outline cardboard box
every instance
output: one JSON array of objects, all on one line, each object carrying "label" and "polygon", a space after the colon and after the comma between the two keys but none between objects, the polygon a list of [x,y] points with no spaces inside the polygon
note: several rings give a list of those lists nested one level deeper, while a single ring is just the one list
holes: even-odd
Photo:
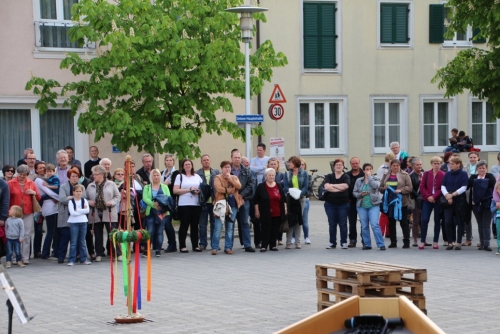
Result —
[{"label": "cardboard box", "polygon": [[277,332],[277,334],[304,334],[308,333],[321,334],[328,334],[340,330],[344,328],[344,320],[349,319],[355,316],[366,314],[377,314],[381,315],[385,318],[402,318],[407,329],[414,333],[441,334],[445,333],[408,299],[404,295],[397,298],[360,298],[358,295],[338,303]]}]

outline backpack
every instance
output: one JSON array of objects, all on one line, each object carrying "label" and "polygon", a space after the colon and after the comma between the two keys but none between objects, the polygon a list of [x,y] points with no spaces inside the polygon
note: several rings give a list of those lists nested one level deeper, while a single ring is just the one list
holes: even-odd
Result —
[{"label": "backpack", "polygon": [[[71,201],[73,204],[74,209],[76,212],[76,201],[73,199],[71,199]],[[82,196],[81,201],[81,207],[82,209],[85,205],[84,199]]]}]

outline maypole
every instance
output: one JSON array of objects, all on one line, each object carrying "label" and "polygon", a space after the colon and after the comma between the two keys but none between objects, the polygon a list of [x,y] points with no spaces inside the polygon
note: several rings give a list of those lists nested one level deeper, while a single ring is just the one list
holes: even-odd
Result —
[{"label": "maypole", "polygon": [[[110,297],[111,305],[114,305],[114,299],[117,286],[116,282],[118,274],[117,257],[117,249],[121,249],[124,294],[126,298],[127,314],[119,315],[114,318],[117,323],[131,323],[142,322],[146,317],[136,311],[141,309],[141,299],[139,243],[145,241],[149,245],[150,236],[147,230],[143,229],[139,215],[139,223],[140,229],[135,231],[132,225],[133,209],[132,211],[131,190],[135,194],[134,199],[136,203],[136,209],[139,208],[137,197],[135,193],[133,182],[133,176],[130,172],[131,157],[127,154],[125,166],[125,183],[124,181],[125,199],[121,193],[120,212],[121,213],[119,221],[118,228],[111,231],[109,235],[111,242],[112,253],[110,257],[111,279],[111,286]],[[147,273],[148,291],[147,300],[150,301],[150,290],[151,274],[150,261],[148,261]],[[135,268],[132,267],[132,248],[135,243]],[[114,260],[115,266],[112,265]]]}]

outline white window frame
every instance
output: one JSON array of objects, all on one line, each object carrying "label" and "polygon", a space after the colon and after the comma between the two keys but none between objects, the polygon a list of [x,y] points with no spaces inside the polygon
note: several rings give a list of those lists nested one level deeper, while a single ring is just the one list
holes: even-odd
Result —
[{"label": "white window frame", "polygon": [[[68,48],[48,47],[38,46],[37,44],[40,39],[40,31],[39,22],[48,22],[53,23],[57,26],[61,26],[74,23],[70,20],[64,20],[42,19],[41,17],[40,0],[32,0],[33,6],[34,28],[34,42],[35,48],[33,52],[34,58],[39,59],[65,59],[65,52],[74,52],[82,55],[86,54],[90,58],[95,58],[97,55],[95,49],[97,43],[91,43],[92,47],[74,48]],[[57,5],[57,17],[63,17],[63,10],[61,5]],[[57,3],[62,0],[55,0]]]},{"label": "white window frame", "polygon": [[[342,17],[342,0],[300,0],[300,23],[299,27],[301,60],[301,74],[316,73],[326,73],[339,75],[342,74],[342,23],[341,25]],[[333,69],[314,69],[308,68],[307,70],[304,66],[304,29],[303,6],[304,2],[320,2],[335,3],[336,12],[335,15],[335,29],[337,37],[336,40],[336,54],[337,68]]]},{"label": "white window frame", "polygon": [[[35,108],[35,104],[40,99],[36,96],[27,96],[23,97],[19,96],[0,96],[0,109],[21,109],[25,110],[29,109],[31,114],[31,133],[32,141],[31,146],[38,158],[40,158],[41,146],[40,119],[40,115],[39,110]],[[74,127],[75,159],[82,161],[87,161],[89,158],[89,135],[79,132],[77,123],[81,110],[79,110],[74,118]],[[68,109],[68,107],[63,108],[62,105],[65,99],[56,99],[57,106],[54,108],[50,107],[49,109]],[[51,163],[55,161],[57,157],[44,157],[42,158],[47,159],[47,163]]]},{"label": "white window frame", "polygon": [[[481,151],[493,151],[497,152],[500,148],[500,119],[496,118],[496,135],[497,143],[494,145],[476,145],[477,140],[474,137],[472,133],[472,102],[481,102],[485,103],[489,101],[487,99],[483,100],[477,98],[469,95],[469,99],[468,118],[469,124],[467,136],[469,134],[472,138],[474,146],[481,149]],[[483,135],[486,136],[485,125],[486,123],[483,122]],[[483,117],[485,118],[486,109],[483,107]]]},{"label": "white window frame", "polygon": [[[456,31],[453,40],[446,40],[442,43],[442,47],[445,48],[450,47],[465,48],[469,48],[473,46],[472,37],[473,39],[473,31],[471,26],[467,26],[466,36],[466,40],[464,41],[456,41],[457,35]],[[448,0],[441,0],[439,4],[442,4],[446,7]],[[446,16],[445,19],[446,21]]]},{"label": "white window frame", "polygon": [[424,146],[424,103],[428,103],[430,102],[434,103],[439,102],[448,102],[449,105],[448,110],[448,132],[451,137],[451,129],[458,128],[458,118],[457,105],[458,105],[456,96],[451,98],[446,98],[442,95],[420,95],[420,121],[421,127],[420,132],[422,140],[420,140],[421,144],[420,146],[421,153],[441,153],[448,146]]},{"label": "white window frame", "polygon": [[[413,0],[377,0],[377,28],[376,26],[377,34],[377,49],[414,49],[414,4]],[[387,4],[393,3],[396,4],[408,4],[410,11],[408,17],[408,35],[411,40],[407,43],[393,44],[385,43],[381,43],[380,29],[381,21],[381,4]]]},{"label": "white window frame", "polygon": [[[347,147],[348,137],[348,125],[347,121],[348,111],[348,103],[347,96],[298,96],[296,99],[296,134],[297,132],[296,140],[297,154],[310,156],[313,155],[347,155],[348,153]],[[329,148],[331,147],[317,149],[312,147],[308,149],[301,149],[300,144],[300,103],[325,103],[323,104],[335,103],[339,104],[339,148]],[[311,146],[313,146],[315,137],[314,126],[314,113],[310,113],[309,117],[310,137]],[[329,118],[329,113],[325,112],[325,134],[326,132],[325,146],[329,145],[329,131],[326,130],[330,127]]]},{"label": "white window frame", "polygon": [[[400,103],[400,144],[401,150],[408,151],[408,96],[404,95],[389,95],[379,96],[371,95],[370,98],[370,116],[371,120],[370,139],[371,145],[372,155],[377,154],[385,154],[390,151],[388,138],[386,138],[387,142],[387,147],[375,147],[374,134],[375,134],[374,127],[374,103]],[[386,121],[389,119],[386,117]]]}]

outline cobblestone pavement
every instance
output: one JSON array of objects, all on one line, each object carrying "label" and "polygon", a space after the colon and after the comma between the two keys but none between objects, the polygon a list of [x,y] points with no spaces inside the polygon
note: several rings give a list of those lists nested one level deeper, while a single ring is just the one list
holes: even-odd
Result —
[{"label": "cobblestone pavement", "polygon": [[[114,316],[126,312],[124,293],[115,298],[115,306],[110,306],[109,299],[110,278],[108,261],[85,266],[76,264],[74,267],[36,259],[23,269],[16,267],[8,270],[22,297],[29,315],[37,315],[29,324],[21,326],[14,318],[14,333],[92,333],[113,332],[136,333],[140,331],[151,333],[271,333],[316,312],[317,295],[315,281],[315,264],[364,261],[379,261],[428,268],[428,282],[424,284],[429,317],[448,333],[499,333],[500,323],[496,301],[498,284],[497,279],[500,275],[499,256],[495,256],[496,244],[493,252],[478,251],[476,247],[463,247],[461,251],[447,251],[441,245],[439,250],[413,248],[363,251],[358,240],[358,248],[345,250],[339,248],[331,250],[324,249],[328,242],[328,225],[321,202],[311,202],[310,219],[310,233],[311,245],[304,245],[301,250],[280,248],[280,252],[246,253],[239,246],[238,239],[232,257],[221,252],[213,257],[210,252],[182,254],[164,254],[159,258],[153,258],[153,279],[152,302],[145,302],[145,289],[143,291],[143,312],[151,322],[131,325],[109,325]],[[0,332],[6,332],[7,322],[6,306],[0,306]],[[142,281],[145,288],[145,258],[142,261]],[[477,243],[477,229],[475,229],[473,244]],[[399,244],[401,248],[401,231],[398,226]]]}]

